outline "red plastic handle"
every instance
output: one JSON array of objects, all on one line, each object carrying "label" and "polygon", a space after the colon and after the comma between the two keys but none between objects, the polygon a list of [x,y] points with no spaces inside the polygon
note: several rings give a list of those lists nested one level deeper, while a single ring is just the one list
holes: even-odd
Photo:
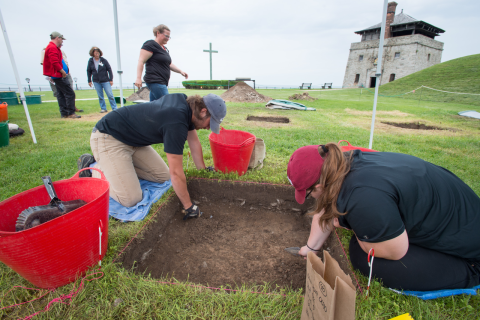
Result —
[{"label": "red plastic handle", "polygon": [[239,145],[241,147],[251,143],[255,142],[256,138],[255,137],[251,137],[251,138],[246,139],[243,143]]},{"label": "red plastic handle", "polygon": [[338,143],[339,147],[341,143],[342,142],[346,142],[348,145],[349,146],[351,147],[352,145],[346,140],[340,140]]},{"label": "red plastic handle", "polygon": [[70,179],[79,178],[79,176],[80,172],[91,169],[94,170],[98,171],[101,175],[101,179],[103,180],[107,180],[102,171],[96,168],[90,167],[88,168],[84,168],[78,171],[75,175],[70,178]]}]

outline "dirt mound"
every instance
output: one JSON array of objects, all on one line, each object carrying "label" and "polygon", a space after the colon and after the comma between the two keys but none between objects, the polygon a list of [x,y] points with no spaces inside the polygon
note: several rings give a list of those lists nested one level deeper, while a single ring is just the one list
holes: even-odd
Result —
[{"label": "dirt mound", "polygon": [[235,102],[250,102],[254,103],[265,102],[272,100],[272,98],[263,95],[258,93],[251,87],[244,82],[240,82],[221,95],[221,98],[226,101]]},{"label": "dirt mound", "polygon": [[316,98],[314,98],[310,96],[308,92],[305,92],[301,94],[295,94],[289,97],[288,96],[288,100],[304,100],[308,101],[319,100]]},{"label": "dirt mound", "polygon": [[147,87],[143,87],[138,90],[138,91],[134,93],[126,99],[127,101],[144,100],[150,101],[150,92],[148,88]]}]

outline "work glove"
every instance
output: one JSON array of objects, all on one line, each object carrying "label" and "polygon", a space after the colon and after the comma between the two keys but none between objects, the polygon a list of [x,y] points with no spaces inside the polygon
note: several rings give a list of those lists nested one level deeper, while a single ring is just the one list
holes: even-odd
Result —
[{"label": "work glove", "polygon": [[193,218],[197,218],[201,216],[203,214],[195,204],[192,204],[192,206],[186,209],[182,210],[182,211],[185,215],[183,218],[183,220],[187,220]]},{"label": "work glove", "polygon": [[215,172],[215,170],[213,166],[209,166],[204,169],[210,172]]}]

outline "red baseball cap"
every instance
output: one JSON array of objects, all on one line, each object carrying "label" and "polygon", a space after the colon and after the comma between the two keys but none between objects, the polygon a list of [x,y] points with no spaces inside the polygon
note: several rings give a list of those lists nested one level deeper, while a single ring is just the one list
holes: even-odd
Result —
[{"label": "red baseball cap", "polygon": [[306,190],[314,185],[319,180],[324,159],[320,155],[318,149],[320,145],[312,145],[308,146],[305,146],[298,149],[294,152],[290,158],[287,169],[287,176],[290,182],[295,187],[295,198],[298,203],[301,204],[305,203]]}]

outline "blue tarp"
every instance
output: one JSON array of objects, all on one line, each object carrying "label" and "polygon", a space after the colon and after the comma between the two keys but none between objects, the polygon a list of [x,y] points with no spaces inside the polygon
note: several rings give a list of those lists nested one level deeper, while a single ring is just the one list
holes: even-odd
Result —
[{"label": "blue tarp", "polygon": [[480,119],[480,113],[476,111],[470,110],[466,111],[459,112],[457,113],[461,116],[469,117],[473,118]]},{"label": "blue tarp", "polygon": [[463,294],[470,295],[477,295],[476,291],[480,289],[480,285],[475,287],[467,289],[451,289],[432,291],[401,291],[389,288],[394,292],[405,295],[414,296],[424,300],[428,300],[457,295]]},{"label": "blue tarp", "polygon": [[109,204],[109,215],[115,218],[124,222],[133,221],[138,221],[143,220],[148,213],[153,203],[157,202],[162,196],[171,186],[171,181],[169,180],[162,184],[148,181],[144,180],[140,180],[140,183],[143,194],[143,199],[133,207],[125,207],[110,197]]}]

